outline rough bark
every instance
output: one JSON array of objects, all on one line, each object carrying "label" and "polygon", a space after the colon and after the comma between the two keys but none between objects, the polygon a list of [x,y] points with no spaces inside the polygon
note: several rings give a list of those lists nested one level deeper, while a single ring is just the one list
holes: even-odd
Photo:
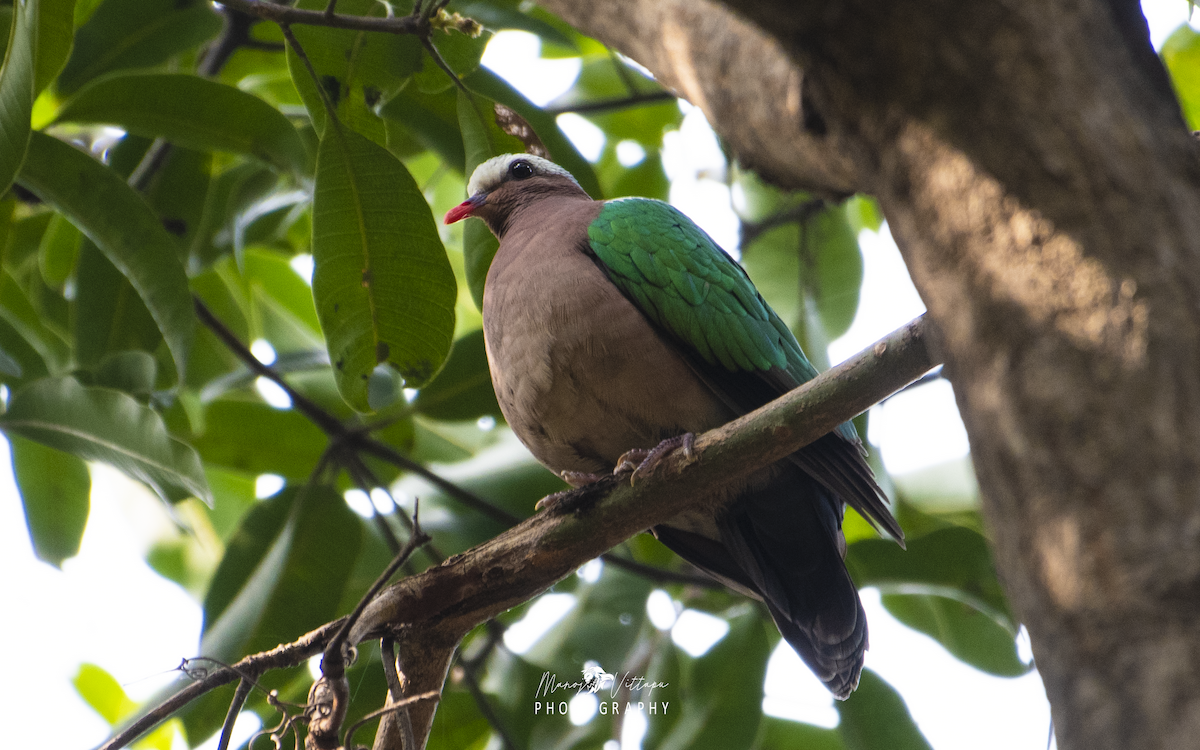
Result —
[{"label": "rough bark", "polygon": [[[1193,745],[1200,734],[1200,419],[1200,165],[1135,1],[1016,0],[1008,2],[727,0],[749,20],[726,32],[741,58],[735,68],[721,55],[672,56],[671,49],[726,49],[721,29],[730,12],[712,4],[685,3],[696,18],[677,25],[659,0],[612,0],[586,4],[542,0],[547,7],[646,65],[667,84],[691,98],[690,81],[726,81],[737,93],[698,101],[735,153],[756,165],[787,151],[766,174],[784,184],[805,183],[819,174],[798,164],[846,164],[854,186],[878,196],[922,297],[944,337],[947,367],[969,435],[998,566],[1014,606],[1028,627],[1050,701],[1060,748],[1171,748]],[[780,101],[762,101],[786,79],[802,80],[802,138],[746,115],[738,102],[755,102],[782,118],[795,114]],[[747,35],[772,38],[771,48],[747,40]],[[793,71],[778,72],[780,49]]]}]

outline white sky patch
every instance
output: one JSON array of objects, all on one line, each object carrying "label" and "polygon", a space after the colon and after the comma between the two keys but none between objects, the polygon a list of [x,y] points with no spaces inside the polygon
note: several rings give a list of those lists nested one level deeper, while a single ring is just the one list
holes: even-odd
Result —
[{"label": "white sky patch", "polygon": [[543,59],[539,56],[541,43],[536,35],[524,31],[506,30],[495,34],[489,41],[482,58],[482,64],[506,80],[523,95],[538,106],[544,106],[564,93],[573,85],[581,69],[580,58]]},{"label": "white sky patch", "polygon": [[671,630],[671,636],[674,643],[691,656],[700,658],[729,632],[729,626],[727,622],[710,614],[686,608],[679,616]]},{"label": "white sky patch", "polygon": [[[238,715],[231,733],[231,740],[228,747],[233,748],[240,747],[262,728],[262,723],[257,715],[249,711],[242,711]],[[217,732],[207,741],[198,746],[195,750],[216,750],[220,742],[220,732]]]},{"label": "white sky patch", "polygon": [[646,153],[644,147],[636,141],[627,139],[618,143],[616,147],[616,154],[618,162],[625,167],[633,167],[640,163],[645,159]]},{"label": "white sky patch", "polygon": [[604,568],[604,562],[598,558],[594,558],[586,563],[575,572],[581,579],[588,583],[594,583],[599,580]]},{"label": "white sky patch", "polygon": [[282,476],[274,474],[259,474],[255,480],[255,498],[260,499],[269,498],[282,490],[285,485],[285,480]]},{"label": "white sky patch", "polygon": [[902,474],[968,455],[969,445],[965,428],[957,411],[952,388],[947,380],[937,380],[892,397],[886,403],[872,408],[869,424],[869,437],[871,442],[880,446],[881,454],[888,471],[894,474]]},{"label": "white sky patch", "polygon": [[374,506],[369,496],[363,491],[359,489],[351,489],[344,492],[343,496],[348,506],[355,512],[362,517],[369,518],[374,515]]},{"label": "white sky patch", "polygon": [[975,750],[1010,750],[1014,748],[1045,748],[1050,726],[1050,711],[1040,677],[1035,671],[1017,678],[996,677],[977,670],[953,657],[936,641],[898,622],[883,607],[878,589],[868,588],[860,593],[870,627],[870,648],[866,657],[866,666],[875,671],[902,694],[916,723],[934,748],[971,748]]},{"label": "white sky patch", "polygon": [[517,654],[524,654],[552,627],[567,614],[576,603],[575,597],[570,594],[544,594],[534,602],[524,617],[505,631],[504,641],[507,648]]},{"label": "white sky patch", "polygon": [[763,710],[766,715],[808,723],[827,728],[835,728],[840,721],[829,690],[816,678],[788,643],[781,639],[769,658],[764,686]]},{"label": "white sky patch", "polygon": [[606,136],[602,130],[584,117],[574,113],[565,113],[557,116],[556,120],[559,127],[572,142],[583,157],[594,163],[598,161],[603,151],[606,141]]},{"label": "white sky patch", "polygon": [[582,692],[573,697],[568,706],[568,717],[571,723],[576,726],[581,726],[589,722],[597,714],[599,701],[596,695],[589,692]]},{"label": "white sky patch", "polygon": [[662,159],[664,170],[671,182],[669,201],[709,234],[716,243],[736,257],[739,240],[739,220],[732,208],[729,189],[725,182],[725,161],[715,135],[699,109],[680,106],[685,113],[680,129],[666,133],[663,140]]},{"label": "white sky patch", "polygon": [[379,514],[384,515],[392,513],[396,507],[391,496],[386,491],[381,488],[373,488],[370,494],[370,499],[374,508]]},{"label": "white sky patch", "polygon": [[648,729],[648,722],[644,712],[640,709],[635,708],[624,715],[621,736],[621,750],[640,750],[642,741]]},{"label": "white sky patch", "polygon": [[[1149,28],[1151,41],[1156,50],[1160,48],[1165,41],[1179,26],[1188,22],[1188,3],[1184,0],[1143,0],[1141,7]],[[1193,13],[1192,26],[1196,28],[1197,14]]]},{"label": "white sky patch", "polygon": [[267,404],[276,409],[290,409],[293,405],[290,397],[284,389],[274,381],[262,376],[255,378],[254,384],[255,388],[259,395]]},{"label": "white sky patch", "polygon": [[303,253],[295,256],[288,262],[290,266],[310,287],[312,284],[312,279],[314,267],[314,260],[312,254]]},{"label": "white sky patch", "polygon": [[675,624],[678,617],[680,607],[665,590],[656,589],[648,595],[646,607],[648,616],[652,624],[660,631],[670,630]]},{"label": "white sky patch", "polygon": [[268,341],[260,338],[253,341],[249,347],[251,352],[257,360],[266,365],[271,365],[276,361],[277,357],[276,351]]}]

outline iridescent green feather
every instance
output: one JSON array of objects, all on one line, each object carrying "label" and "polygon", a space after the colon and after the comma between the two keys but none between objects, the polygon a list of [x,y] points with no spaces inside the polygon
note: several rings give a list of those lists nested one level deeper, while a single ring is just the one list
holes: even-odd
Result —
[{"label": "iridescent green feather", "polygon": [[[776,368],[786,370],[799,385],[817,374],[789,329],[765,302],[739,264],[726,254],[708,235],[678,210],[661,201],[632,198],[608,202],[588,228],[589,244],[606,269],[611,279],[649,318],[695,350],[705,362],[731,371],[764,372]],[[857,440],[852,427],[847,422],[839,431],[848,439]]]},{"label": "iridescent green feather", "polygon": [[697,350],[706,361],[733,371],[765,371],[777,366],[788,371],[801,383],[817,374],[789,330],[763,300],[741,267],[688,218],[666,203],[645,199],[627,199],[608,202],[588,228],[590,246],[606,267],[613,282],[633,299],[650,303],[640,305],[651,319]]}]

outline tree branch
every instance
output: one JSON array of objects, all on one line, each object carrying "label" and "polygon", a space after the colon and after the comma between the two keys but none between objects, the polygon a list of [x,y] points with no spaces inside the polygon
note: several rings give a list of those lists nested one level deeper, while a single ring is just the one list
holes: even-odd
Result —
[{"label": "tree branch", "polygon": [[208,674],[204,678],[192,683],[135,720],[124,729],[101,746],[99,750],[118,750],[125,747],[187,704],[212,690],[249,675],[257,675],[269,670],[293,667],[304,663],[313,656],[322,652],[327,642],[341,626],[346,618],[340,618],[307,633],[289,644],[282,644],[268,651],[248,656],[228,667],[222,667]]},{"label": "tree branch", "polygon": [[[583,564],[630,537],[679,513],[697,496],[788,456],[922,375],[937,363],[928,348],[928,322],[921,317],[858,355],[756,411],[696,438],[693,458],[685,460],[678,453],[668,456],[651,475],[640,479],[635,487],[613,476],[574,491],[567,499],[496,537],[421,574],[405,578],[382,592],[368,607],[349,635],[351,644],[378,637],[392,637],[404,648],[417,652],[418,644],[433,642],[441,655],[449,652],[474,627],[501,612],[532,598]],[[446,671],[440,662],[405,682],[407,691],[440,690]],[[412,718],[418,739],[427,735],[432,711]]]},{"label": "tree branch", "polygon": [[322,11],[306,10],[259,0],[222,0],[223,5],[251,16],[285,25],[296,24],[385,33],[421,35],[427,33],[430,27],[427,18],[411,15],[388,18],[381,18],[353,15],[339,15],[329,11],[333,5]]}]

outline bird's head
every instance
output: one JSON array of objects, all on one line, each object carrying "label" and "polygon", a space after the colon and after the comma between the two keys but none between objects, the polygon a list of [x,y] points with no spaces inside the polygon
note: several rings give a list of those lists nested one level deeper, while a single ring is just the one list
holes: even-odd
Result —
[{"label": "bird's head", "polygon": [[448,212],[443,220],[448,225],[469,217],[476,217],[485,220],[499,237],[509,214],[523,203],[544,195],[563,194],[575,194],[588,197],[571,174],[561,167],[546,159],[528,154],[507,154],[491,158],[478,166],[471,175],[467,185],[468,199]]}]

